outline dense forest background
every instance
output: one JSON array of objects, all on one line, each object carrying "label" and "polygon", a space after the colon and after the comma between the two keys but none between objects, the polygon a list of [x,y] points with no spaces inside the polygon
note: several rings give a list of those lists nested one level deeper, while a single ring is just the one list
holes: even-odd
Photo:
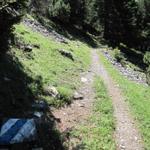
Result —
[{"label": "dense forest background", "polygon": [[0,36],[1,50],[2,55],[4,51],[8,50],[8,46],[12,37],[13,24],[19,22],[22,17],[25,13],[29,13],[35,16],[39,21],[46,19],[61,23],[62,25],[65,24],[71,25],[72,27],[75,26],[81,30],[88,33],[103,37],[107,43],[113,47],[113,48],[118,47],[130,60],[143,63],[144,68],[147,73],[148,80],[150,76],[150,0],[37,0],[29,0],[27,3],[27,0],[6,0],[0,3],[0,30],[1,38]]}]

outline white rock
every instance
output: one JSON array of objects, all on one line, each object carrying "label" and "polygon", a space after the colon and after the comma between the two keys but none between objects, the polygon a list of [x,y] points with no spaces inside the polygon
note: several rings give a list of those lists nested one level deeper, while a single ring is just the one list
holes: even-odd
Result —
[{"label": "white rock", "polygon": [[44,92],[45,94],[53,97],[57,97],[59,93],[56,88],[52,86],[47,86],[49,87],[44,88]]},{"label": "white rock", "polygon": [[73,98],[76,100],[80,100],[84,98],[84,97],[81,93],[75,92]]},{"label": "white rock", "polygon": [[82,104],[78,104],[79,107],[85,107],[85,105],[81,103]]},{"label": "white rock", "polygon": [[89,81],[85,78],[83,77],[81,78],[81,82],[85,83],[85,82]]}]

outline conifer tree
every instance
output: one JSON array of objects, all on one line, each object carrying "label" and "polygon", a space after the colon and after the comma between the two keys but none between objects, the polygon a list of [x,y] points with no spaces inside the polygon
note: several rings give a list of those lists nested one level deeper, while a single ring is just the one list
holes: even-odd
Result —
[{"label": "conifer tree", "polygon": [[68,21],[70,17],[70,12],[71,14],[70,9],[71,9],[70,6],[69,2],[66,0],[53,0],[50,2],[49,9],[49,13],[50,17],[52,17],[57,18],[57,19],[62,21],[63,22],[68,22]]},{"label": "conifer tree", "polygon": [[13,27],[12,29],[13,24],[14,24],[20,21],[21,18],[25,11],[25,8],[27,4],[27,0],[8,0],[1,3],[0,4],[0,36],[1,34],[0,39],[1,49],[0,53],[2,54],[4,51],[8,50],[8,45],[10,44],[10,40],[9,40],[12,36],[12,31]]}]

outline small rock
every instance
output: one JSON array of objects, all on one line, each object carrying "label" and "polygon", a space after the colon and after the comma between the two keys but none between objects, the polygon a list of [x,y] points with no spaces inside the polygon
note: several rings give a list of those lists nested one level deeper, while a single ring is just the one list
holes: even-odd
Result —
[{"label": "small rock", "polygon": [[108,55],[108,51],[104,51],[104,54],[107,55]]},{"label": "small rock", "polygon": [[43,115],[44,117],[44,113],[42,112],[34,112],[34,116],[38,118],[42,118]]},{"label": "small rock", "polygon": [[85,105],[81,103],[80,105],[79,103],[79,107],[85,107]]},{"label": "small rock", "polygon": [[135,141],[138,141],[138,137],[135,137]]},{"label": "small rock", "polygon": [[55,120],[59,123],[61,123],[61,119],[59,118],[55,118]]},{"label": "small rock", "polygon": [[52,86],[47,86],[49,87],[45,87],[44,90],[44,94],[50,96],[54,97],[54,98],[58,96],[59,93],[56,88]]},{"label": "small rock", "polygon": [[33,46],[38,49],[40,49],[40,45],[38,44],[34,44]]},{"label": "small rock", "polygon": [[61,50],[60,48],[59,53],[62,53],[60,54],[72,60],[73,62],[74,60],[74,58],[72,53],[66,50],[62,49]]},{"label": "small rock", "polygon": [[63,39],[59,41],[62,43],[67,44],[69,44],[67,43],[69,42],[64,39]]},{"label": "small rock", "polygon": [[84,83],[88,81],[87,78],[82,77],[81,79],[81,83],[82,82]]},{"label": "small rock", "polygon": [[31,52],[33,49],[33,47],[29,45],[25,46],[24,47],[24,51],[29,52]]},{"label": "small rock", "polygon": [[73,98],[76,100],[81,100],[85,97],[83,95],[77,92],[75,92]]},{"label": "small rock", "polygon": [[121,150],[125,150],[127,148],[123,145],[120,145]]}]

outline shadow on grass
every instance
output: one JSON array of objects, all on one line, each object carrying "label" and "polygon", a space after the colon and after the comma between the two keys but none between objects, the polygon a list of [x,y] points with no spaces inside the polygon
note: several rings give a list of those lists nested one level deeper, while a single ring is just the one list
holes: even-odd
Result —
[{"label": "shadow on grass", "polygon": [[[31,107],[34,101],[38,99],[38,94],[41,92],[42,88],[42,78],[40,77],[35,78],[37,79],[33,79],[28,75],[24,72],[24,68],[19,61],[7,52],[8,53],[0,57],[0,125],[2,124],[3,120],[3,119],[10,118],[31,118],[31,112],[35,110]],[[39,135],[39,145],[44,146],[44,150],[62,150],[63,148],[62,144],[61,143],[60,135],[58,131],[56,131],[55,124],[56,120],[52,114],[50,109],[48,109],[45,113],[45,119],[46,125],[45,123],[41,124],[40,129],[41,131]],[[35,89],[36,92],[32,92],[30,88],[31,84],[37,87]],[[26,146],[26,145],[22,146],[21,145],[21,149],[25,149],[28,150]]]},{"label": "shadow on grass", "polygon": [[[143,71],[145,71],[146,67],[146,64],[144,64],[143,59],[144,58],[140,59],[140,57],[136,57],[133,55],[127,55],[127,61],[128,61],[137,66]],[[141,55],[141,57],[142,57],[142,56]]]}]

